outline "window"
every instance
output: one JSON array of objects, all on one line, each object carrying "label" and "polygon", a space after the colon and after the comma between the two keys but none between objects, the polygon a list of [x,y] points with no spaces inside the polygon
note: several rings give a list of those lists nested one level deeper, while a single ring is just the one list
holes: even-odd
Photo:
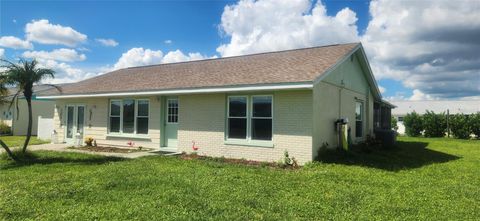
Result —
[{"label": "window", "polygon": [[147,100],[138,100],[137,103],[137,110],[138,108],[137,117],[137,128],[136,130],[137,134],[148,134],[148,129],[149,109],[149,101]]},{"label": "window", "polygon": [[228,97],[228,119],[227,138],[232,139],[258,140],[263,141],[268,141],[272,140],[272,122],[273,118],[272,111],[272,96],[266,95],[260,95],[258,96],[232,96]]},{"label": "window", "polygon": [[110,132],[120,132],[120,119],[121,105],[121,101],[111,101],[110,106]]},{"label": "window", "polygon": [[403,117],[398,117],[398,121],[401,122],[403,122]]},{"label": "window", "polygon": [[364,116],[363,109],[363,104],[364,103],[356,101],[355,116],[356,120],[355,125],[355,133],[356,137],[362,137],[363,135],[363,114]]},{"label": "window", "polygon": [[174,124],[178,123],[178,99],[168,99],[167,102],[167,123],[171,123]]},{"label": "window", "polygon": [[228,137],[236,139],[246,139],[247,131],[247,97],[229,97],[228,110]]},{"label": "window", "polygon": [[253,140],[272,140],[272,96],[252,96],[252,115],[251,120],[252,134],[251,136]]},{"label": "window", "polygon": [[149,101],[144,99],[125,99],[121,100],[110,100],[109,128],[109,132],[114,133],[137,134],[148,134],[149,105]]}]

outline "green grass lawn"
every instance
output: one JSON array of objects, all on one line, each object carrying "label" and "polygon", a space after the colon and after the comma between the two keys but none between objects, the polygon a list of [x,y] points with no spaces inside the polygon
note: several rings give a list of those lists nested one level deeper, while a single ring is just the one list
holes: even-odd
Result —
[{"label": "green grass lawn", "polygon": [[79,220],[108,219],[138,219],[143,220],[184,219],[248,220],[255,219],[280,220],[303,219],[370,220],[476,220],[480,215],[480,141],[468,141],[448,139],[409,138],[401,137],[399,143],[399,148],[368,153],[358,153],[324,158],[324,162],[310,164],[298,170],[288,170],[229,164],[210,160],[184,160],[174,157],[150,157],[128,160],[72,153],[36,152],[38,158],[27,164],[13,164],[5,159],[0,160],[0,220],[22,219]]},{"label": "green grass lawn", "polygon": [[[4,141],[9,147],[16,147],[23,146],[25,140],[25,136],[0,136],[0,139]],[[50,142],[38,139],[36,136],[32,136],[30,140],[29,145],[34,145],[48,143]]]}]

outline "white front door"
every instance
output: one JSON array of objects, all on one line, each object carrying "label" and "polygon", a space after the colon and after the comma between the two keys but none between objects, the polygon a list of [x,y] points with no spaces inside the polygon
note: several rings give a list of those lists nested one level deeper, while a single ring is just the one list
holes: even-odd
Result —
[{"label": "white front door", "polygon": [[84,124],[85,106],[83,105],[67,105],[66,110],[66,120],[65,139],[66,143],[73,144],[75,144],[77,138],[77,134],[79,135],[82,143],[83,143]]}]

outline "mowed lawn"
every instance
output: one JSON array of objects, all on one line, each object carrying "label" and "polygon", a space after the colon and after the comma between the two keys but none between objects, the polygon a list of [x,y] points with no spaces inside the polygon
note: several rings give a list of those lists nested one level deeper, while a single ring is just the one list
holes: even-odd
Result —
[{"label": "mowed lawn", "polygon": [[[0,140],[1,140],[10,147],[18,147],[23,146],[26,137],[24,136],[0,136]],[[32,136],[29,142],[29,145],[34,145],[47,143],[50,141],[46,141],[38,139],[36,136]]]},{"label": "mowed lawn", "polygon": [[0,160],[0,220],[22,219],[77,220],[92,219],[116,220],[120,219],[161,220],[179,219],[252,220],[262,219],[271,220],[311,219],[318,220],[330,219],[343,220],[477,220],[480,216],[480,141],[466,141],[449,139],[407,138],[401,137],[399,143],[400,148],[369,153],[355,153],[338,157],[326,157],[322,163],[310,164],[298,170],[289,170],[230,164],[212,160],[183,160],[176,157],[159,156],[127,160],[72,153],[37,152],[38,159],[28,164],[13,164],[4,159]]}]

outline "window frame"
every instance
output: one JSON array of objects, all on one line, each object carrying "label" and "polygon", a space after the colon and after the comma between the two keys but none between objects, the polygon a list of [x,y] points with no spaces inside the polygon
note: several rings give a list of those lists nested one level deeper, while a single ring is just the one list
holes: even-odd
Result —
[{"label": "window frame", "polygon": [[[167,107],[166,111],[165,115],[166,113],[165,119],[166,117],[165,122],[167,124],[178,124],[179,115],[178,110],[179,112],[179,102],[178,98],[167,98],[166,103],[166,107]],[[171,116],[175,116],[177,117],[177,121],[175,122],[169,122],[169,101],[172,101],[170,100],[175,100],[177,104],[177,113],[174,115]]]},{"label": "window frame", "polygon": [[[251,95],[228,95],[226,101],[227,105],[225,126],[225,141],[229,144],[248,145],[257,146],[274,147],[270,144],[273,142],[274,132],[274,98],[273,94],[253,94]],[[270,140],[264,140],[252,139],[252,119],[270,119],[271,121],[272,135]],[[253,97],[271,97],[271,117],[253,117]],[[229,118],[246,119],[246,139],[234,138],[229,138]],[[230,97],[239,97],[246,98],[246,117],[230,117]]]},{"label": "window frame", "polygon": [[[250,131],[247,135],[247,138],[249,134],[250,136],[250,140],[257,141],[273,141],[273,95],[251,95],[250,98],[250,112],[249,110],[250,117],[248,120],[247,129],[251,130]],[[263,140],[253,139],[252,128],[253,122],[252,124],[253,119],[267,119],[271,120],[271,132],[272,134],[270,140]],[[270,97],[271,99],[271,116],[269,117],[254,117],[253,114],[253,101],[254,97]]]},{"label": "window frame", "polygon": [[[107,131],[109,135],[116,135],[137,136],[135,135],[143,136],[148,135],[150,131],[149,129],[150,125],[150,112],[151,104],[150,99],[146,98],[128,98],[120,99],[116,98],[118,99],[110,99],[108,103],[108,129]],[[124,100],[130,100],[133,99],[134,101],[134,106],[135,110],[134,113],[134,129],[133,133],[124,133],[123,130],[123,124]],[[147,117],[141,116],[139,117],[147,118],[148,120],[148,124],[147,133],[143,133],[139,134],[137,132],[137,127],[138,109],[138,102],[139,100],[148,102],[148,108],[147,113],[148,113]],[[115,117],[119,117],[120,119],[119,132],[112,132],[111,129],[111,117]],[[120,112],[119,116],[114,115],[112,116],[111,111],[111,106],[112,102],[114,102],[116,101],[120,102]]]}]

